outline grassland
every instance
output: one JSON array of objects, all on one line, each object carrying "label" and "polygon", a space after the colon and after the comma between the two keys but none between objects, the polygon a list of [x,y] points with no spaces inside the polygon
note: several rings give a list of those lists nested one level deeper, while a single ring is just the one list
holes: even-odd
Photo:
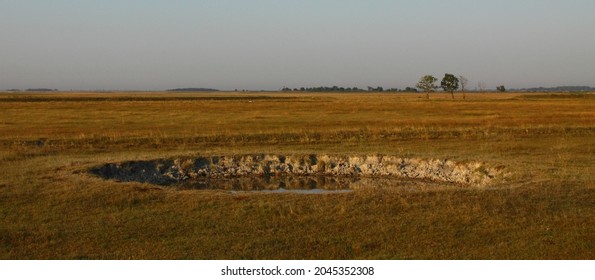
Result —
[{"label": "grassland", "polygon": [[[428,102],[422,94],[299,94],[277,93],[111,93],[107,94],[70,93],[66,94],[0,94],[0,259],[595,259],[595,94],[467,94],[467,100],[450,100],[450,95],[435,94]],[[321,195],[238,193],[208,190],[180,190],[138,183],[122,183],[102,180],[85,171],[101,163],[195,155],[228,155],[249,153],[382,154],[410,157],[451,159],[459,162],[480,161],[496,166],[503,164],[512,175],[490,187],[430,187],[413,190],[394,187]]]}]

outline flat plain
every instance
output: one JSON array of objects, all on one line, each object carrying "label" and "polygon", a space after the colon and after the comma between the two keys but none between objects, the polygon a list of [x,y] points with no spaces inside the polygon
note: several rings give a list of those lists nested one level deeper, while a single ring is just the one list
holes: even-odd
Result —
[{"label": "flat plain", "polygon": [[[0,98],[0,259],[595,259],[595,93],[469,93],[464,101],[458,92],[454,101],[448,94],[434,93],[427,101],[424,94],[387,93],[383,94],[273,93],[134,93],[3,93]],[[247,154],[389,155],[410,158],[452,160],[458,162],[476,161],[503,168],[507,175],[486,186],[417,181],[412,187],[388,184],[346,192],[318,194],[240,192],[183,189],[142,183],[105,180],[87,171],[104,163],[184,157]]]}]

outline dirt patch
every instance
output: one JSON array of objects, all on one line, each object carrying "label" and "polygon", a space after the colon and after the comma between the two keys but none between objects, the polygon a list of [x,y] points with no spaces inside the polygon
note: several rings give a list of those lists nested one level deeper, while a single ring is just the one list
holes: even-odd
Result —
[{"label": "dirt patch", "polygon": [[250,155],[194,157],[110,163],[92,168],[90,172],[105,179],[129,182],[133,181],[161,185],[183,185],[189,188],[200,189],[261,190],[280,189],[325,189],[336,190],[347,189],[356,182],[377,178],[391,178],[414,179],[436,182],[445,182],[477,187],[484,187],[503,175],[504,167],[491,167],[479,162],[459,163],[449,160],[406,158],[379,155],[357,156],[309,155],[271,155],[260,154]]}]

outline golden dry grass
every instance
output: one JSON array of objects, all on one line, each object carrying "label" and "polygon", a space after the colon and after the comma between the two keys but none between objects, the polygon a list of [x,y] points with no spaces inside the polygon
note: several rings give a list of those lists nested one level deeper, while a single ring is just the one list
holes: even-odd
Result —
[{"label": "golden dry grass", "polygon": [[[595,94],[467,94],[467,100],[450,100],[450,95],[435,93],[428,102],[423,94],[328,94],[234,93],[170,94],[162,93],[113,93],[109,94],[72,93],[68,94],[0,94],[0,220],[0,259],[427,259],[594,259],[594,168]],[[477,160],[494,165],[505,165],[513,176],[489,188],[426,188],[416,191],[395,187],[328,195],[233,193],[222,191],[177,190],[136,183],[104,181],[85,172],[88,167],[107,162],[168,157],[184,155],[233,154],[238,153],[294,153],[387,154],[407,157],[446,158],[461,161]]]}]

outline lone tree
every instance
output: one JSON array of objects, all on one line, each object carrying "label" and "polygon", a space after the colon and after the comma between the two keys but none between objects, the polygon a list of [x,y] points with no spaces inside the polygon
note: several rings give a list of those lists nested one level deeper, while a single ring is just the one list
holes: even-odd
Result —
[{"label": "lone tree", "polygon": [[500,92],[505,92],[506,90],[505,86],[503,85],[501,85],[497,87],[497,90]]},{"label": "lone tree", "polygon": [[460,81],[461,90],[463,94],[463,99],[467,99],[466,98],[465,90],[468,83],[468,79],[462,75],[459,75],[459,83]]},{"label": "lone tree", "polygon": [[459,75],[458,79],[459,79],[461,90],[462,91],[464,92],[468,84],[468,80],[465,76],[461,75]]},{"label": "lone tree", "polygon": [[426,96],[429,101],[429,93],[434,91],[437,87],[434,83],[438,80],[437,79],[431,75],[424,75],[417,84],[416,87],[420,89],[425,92],[426,92]]},{"label": "lone tree", "polygon": [[455,76],[452,74],[448,74],[447,72],[441,82],[441,87],[443,90],[451,93],[452,99],[454,99],[454,91],[458,89],[459,87],[459,79]]}]

